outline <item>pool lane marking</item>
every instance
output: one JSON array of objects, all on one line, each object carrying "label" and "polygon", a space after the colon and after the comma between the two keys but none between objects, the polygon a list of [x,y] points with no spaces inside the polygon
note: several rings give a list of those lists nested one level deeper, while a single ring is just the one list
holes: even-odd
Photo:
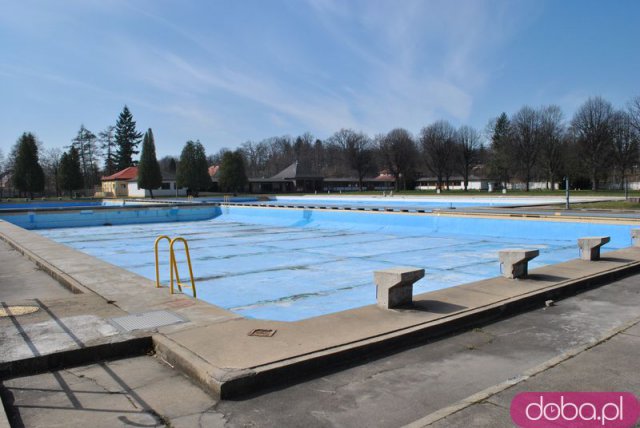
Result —
[{"label": "pool lane marking", "polygon": [[[593,217],[586,216],[576,217],[567,215],[545,214],[538,214],[494,213],[490,214],[451,212],[435,210],[428,212],[416,212],[388,211],[384,208],[380,211],[367,210],[363,211],[351,209],[347,210],[339,208],[328,207],[328,210],[351,214],[355,213],[362,214],[390,214],[420,216],[445,216],[459,218],[470,218],[516,220],[539,221],[574,223],[618,224],[634,226],[640,222],[640,218]],[[285,210],[306,210],[313,211],[313,209],[302,206],[292,208],[285,206],[275,206],[271,207],[259,206],[242,206],[242,208],[265,209],[275,208]]]}]

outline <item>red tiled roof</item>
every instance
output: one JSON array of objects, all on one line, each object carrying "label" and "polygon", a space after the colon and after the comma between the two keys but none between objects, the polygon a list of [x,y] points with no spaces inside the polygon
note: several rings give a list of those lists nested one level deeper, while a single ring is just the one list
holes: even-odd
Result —
[{"label": "red tiled roof", "polygon": [[102,181],[112,181],[121,180],[125,181],[130,180],[137,179],[138,171],[138,166],[131,166],[120,171],[112,175],[106,177],[102,177]]},{"label": "red tiled roof", "polygon": [[387,172],[388,171],[382,171],[378,176],[373,179],[374,181],[393,182],[395,181],[395,177]]}]

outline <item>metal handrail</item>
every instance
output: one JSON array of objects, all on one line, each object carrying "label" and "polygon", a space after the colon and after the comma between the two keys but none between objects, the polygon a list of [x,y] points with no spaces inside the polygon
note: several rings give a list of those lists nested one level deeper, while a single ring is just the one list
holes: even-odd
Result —
[{"label": "metal handrail", "polygon": [[[182,292],[182,288],[191,288],[193,291],[193,297],[197,298],[195,283],[189,249],[187,241],[181,237],[176,237],[170,241],[170,263],[171,267],[170,284],[170,293],[174,295],[174,272],[175,274],[176,284],[179,290]],[[191,285],[186,285],[181,282],[179,275],[177,263],[175,256],[175,252],[173,247],[176,242],[182,242],[184,245],[187,262],[189,269],[190,279]]]},{"label": "metal handrail", "polygon": [[[182,292],[182,288],[191,288],[193,291],[193,297],[196,298],[197,296],[195,283],[192,266],[188,244],[187,240],[182,237],[177,237],[172,239],[166,235],[162,235],[156,238],[154,245],[156,277],[156,288],[160,288],[159,261],[158,245],[160,241],[165,239],[169,241],[169,253],[170,257],[169,261],[170,267],[170,293],[174,295],[174,279],[178,289]],[[176,260],[174,246],[175,242],[182,242],[184,246],[187,262],[189,269],[190,279],[191,285],[183,284],[180,279],[177,262]]]},{"label": "metal handrail", "polygon": [[161,240],[165,239],[169,242],[169,246],[171,246],[171,239],[169,236],[165,235],[161,235],[156,239],[154,245],[155,259],[156,281],[156,288],[160,288],[161,287],[160,283],[159,268],[159,260],[158,245]]}]

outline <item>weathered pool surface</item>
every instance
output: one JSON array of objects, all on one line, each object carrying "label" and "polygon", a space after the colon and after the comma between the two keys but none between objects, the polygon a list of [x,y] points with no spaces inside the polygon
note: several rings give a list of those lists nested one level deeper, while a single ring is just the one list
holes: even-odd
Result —
[{"label": "weathered pool surface", "polygon": [[[158,235],[183,236],[189,242],[199,298],[247,317],[287,321],[293,321],[376,303],[372,271],[400,265],[423,267],[426,271],[425,278],[416,284],[414,295],[500,275],[497,251],[502,248],[523,246],[540,249],[540,256],[530,263],[531,268],[557,263],[579,257],[575,238],[598,227],[609,233],[612,227],[621,234],[628,234],[624,226],[598,225],[581,226],[573,223],[559,224],[541,222],[455,219],[459,226],[419,227],[384,226],[390,224],[436,220],[427,217],[377,214],[353,214],[348,223],[335,222],[346,214],[311,212],[307,210],[257,209],[233,209],[211,220],[193,222],[40,230],[39,234],[151,279],[155,279],[153,243]],[[167,244],[161,243],[161,277],[166,285],[169,276]],[[606,249],[626,247],[619,239],[613,241]],[[187,280],[187,264],[181,263],[181,279]],[[178,248],[178,260],[184,262],[183,252]],[[557,229],[541,235],[543,229]]]}]

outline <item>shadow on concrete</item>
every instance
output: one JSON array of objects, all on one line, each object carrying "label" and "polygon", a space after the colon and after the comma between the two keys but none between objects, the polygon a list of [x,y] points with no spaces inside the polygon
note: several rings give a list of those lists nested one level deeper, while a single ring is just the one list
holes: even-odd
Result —
[{"label": "shadow on concrete", "polygon": [[[119,386],[120,391],[113,392],[105,389],[104,391],[87,390],[84,384],[71,385],[65,380],[60,371],[51,372],[57,387],[40,388],[8,387],[3,384],[0,388],[0,397],[4,404],[11,427],[22,428],[26,427],[20,412],[21,407],[29,410],[40,409],[44,412],[49,411],[55,411],[88,412],[94,414],[119,414],[117,418],[124,426],[153,427],[166,424],[162,417],[135,391],[117,374],[107,365],[103,362],[96,364]],[[42,394],[40,401],[44,404],[17,404],[15,393],[30,391]],[[57,405],[45,404],[47,395],[63,393],[68,401],[69,405]],[[131,415],[149,414],[156,422],[147,425],[131,419]],[[113,395],[125,396],[124,402],[132,403],[132,408],[124,408],[114,404]],[[83,405],[77,394],[90,395],[97,398],[87,400],[92,404],[103,402],[103,406]],[[68,415],[73,421],[73,412]],[[104,400],[98,396],[104,396]],[[77,416],[81,419],[85,416]],[[86,397],[83,401],[87,401]]]},{"label": "shadow on concrete", "polygon": [[526,279],[538,281],[555,282],[562,282],[567,280],[570,278],[561,276],[542,274],[537,274],[533,273],[535,274],[528,274],[526,278]]},{"label": "shadow on concrete", "polygon": [[404,309],[421,311],[434,313],[439,314],[448,314],[456,312],[463,310],[468,309],[468,307],[435,300],[417,300],[419,301],[414,301],[412,305],[401,308],[399,309]]},{"label": "shadow on concrete", "polygon": [[[35,356],[40,356],[40,353],[31,339],[27,334],[22,326],[18,320],[16,316],[9,316],[9,318],[18,332],[33,354]],[[10,314],[9,305],[4,302],[0,302],[0,306],[8,313]],[[40,302],[37,300],[36,298],[36,302]]]},{"label": "shadow on concrete", "polygon": [[630,259],[614,257],[602,257],[601,255],[600,261],[614,262],[623,263],[630,263],[635,261],[631,259]]}]

